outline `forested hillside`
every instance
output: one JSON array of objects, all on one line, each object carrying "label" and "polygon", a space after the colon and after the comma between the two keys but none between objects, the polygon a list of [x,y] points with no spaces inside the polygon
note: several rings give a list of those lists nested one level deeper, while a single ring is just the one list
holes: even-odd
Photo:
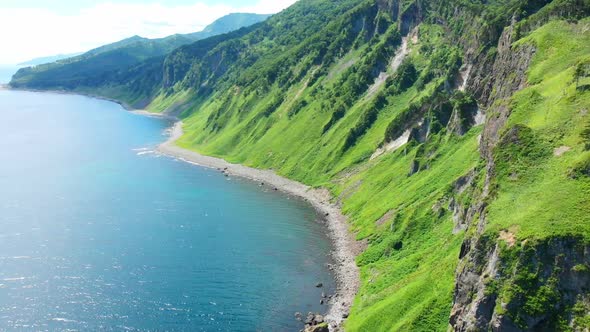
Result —
[{"label": "forested hillside", "polygon": [[[348,217],[352,232],[368,246],[357,258],[363,282],[343,328],[348,331],[438,331],[515,330],[583,331],[590,328],[590,63],[590,0],[499,0],[477,1],[455,0],[301,0],[288,9],[255,26],[180,47],[162,59],[153,59],[109,76],[87,91],[116,98],[157,112],[174,111],[183,118],[185,134],[177,144],[188,149],[254,167],[268,169],[310,185],[329,189]],[[14,78],[13,87],[30,87],[35,85]]]},{"label": "forested hillside", "polygon": [[[241,13],[235,13],[224,16],[198,32],[183,35],[179,34],[157,39],[151,39],[135,36],[91,50],[83,54],[50,63],[45,63],[30,67],[20,69],[13,77],[13,85],[36,89],[66,90],[84,92],[104,86],[110,86],[112,82],[126,79],[129,73],[135,73],[144,74],[146,67],[161,70],[153,65],[162,63],[164,56],[181,46],[214,36],[224,34],[265,20],[269,15]],[[114,98],[122,97],[115,92]],[[108,89],[102,93],[109,93]]]}]

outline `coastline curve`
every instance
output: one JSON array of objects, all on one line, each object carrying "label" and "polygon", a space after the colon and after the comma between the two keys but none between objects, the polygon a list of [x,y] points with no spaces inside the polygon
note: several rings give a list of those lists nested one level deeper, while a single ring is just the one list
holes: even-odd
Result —
[{"label": "coastline curve", "polygon": [[329,306],[325,318],[329,325],[330,331],[339,331],[348,316],[352,303],[360,287],[360,271],[355,261],[356,256],[364,250],[365,245],[361,242],[356,240],[354,236],[349,230],[349,225],[338,204],[332,202],[332,196],[328,190],[320,188],[314,188],[293,180],[281,176],[270,170],[257,169],[239,164],[232,164],[220,158],[202,155],[195,151],[182,148],[174,143],[183,135],[182,121],[177,117],[166,112],[157,113],[136,109],[124,102],[115,99],[93,94],[60,90],[44,90],[13,88],[9,85],[3,85],[2,89],[22,91],[78,95],[111,102],[118,104],[126,111],[139,115],[157,117],[170,120],[174,123],[169,129],[169,138],[157,147],[156,152],[186,162],[202,167],[224,170],[226,173],[243,178],[268,184],[280,191],[306,201],[312,205],[324,222],[327,228],[327,233],[332,245],[331,255],[335,264],[331,267],[336,283],[336,292],[328,302]]},{"label": "coastline curve", "polygon": [[349,231],[346,217],[342,214],[338,205],[331,202],[331,195],[326,189],[313,188],[296,181],[280,176],[271,170],[265,170],[253,168],[238,164],[233,164],[219,158],[202,155],[197,152],[179,147],[175,143],[183,134],[182,121],[178,120],[170,129],[170,135],[167,141],[158,146],[157,151],[161,154],[203,167],[222,170],[228,174],[268,184],[281,191],[304,200],[311,204],[324,220],[328,230],[328,234],[333,246],[331,253],[335,263],[332,269],[335,276],[337,291],[329,302],[329,308],[325,318],[329,324],[330,330],[339,330],[348,315],[351,306],[360,286],[360,272],[354,258],[359,254],[363,246]]}]

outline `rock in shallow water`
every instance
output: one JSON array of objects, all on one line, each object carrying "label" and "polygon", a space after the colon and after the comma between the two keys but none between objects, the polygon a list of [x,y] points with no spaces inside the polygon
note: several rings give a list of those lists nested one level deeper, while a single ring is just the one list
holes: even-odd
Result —
[{"label": "rock in shallow water", "polygon": [[305,332],[329,332],[329,328],[327,323],[322,323],[320,324],[306,327],[304,331]]},{"label": "rock in shallow water", "polygon": [[329,328],[328,323],[323,320],[325,320],[323,316],[319,314],[315,313],[309,312],[305,320],[305,325],[306,323],[305,329],[302,331],[307,332],[328,332]]}]

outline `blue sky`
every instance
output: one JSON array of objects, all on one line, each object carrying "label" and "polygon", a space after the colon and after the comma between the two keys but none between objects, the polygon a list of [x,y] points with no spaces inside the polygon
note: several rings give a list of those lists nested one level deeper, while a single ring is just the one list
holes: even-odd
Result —
[{"label": "blue sky", "polygon": [[134,35],[139,35],[151,38],[162,37],[176,33],[186,33],[199,31],[219,17],[234,12],[275,13],[293,4],[296,0],[129,0],[0,0],[0,42],[3,46],[0,55],[0,64],[15,64],[32,58],[59,54],[81,52]]}]

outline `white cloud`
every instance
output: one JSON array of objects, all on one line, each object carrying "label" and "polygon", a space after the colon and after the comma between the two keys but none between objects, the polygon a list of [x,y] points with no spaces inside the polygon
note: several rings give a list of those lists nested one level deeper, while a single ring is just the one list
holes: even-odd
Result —
[{"label": "white cloud", "polygon": [[238,7],[221,4],[209,5],[200,2],[187,6],[167,6],[163,4],[130,4],[106,2],[82,10],[74,15],[63,15],[47,9],[13,8],[0,8],[0,41],[3,46],[0,55],[0,63],[8,64],[20,62],[32,58],[63,53],[71,53],[83,51],[135,35],[151,38],[162,37],[176,33],[187,33],[199,31],[217,18],[233,12],[276,13],[292,4],[298,0],[260,0],[255,5]]}]

